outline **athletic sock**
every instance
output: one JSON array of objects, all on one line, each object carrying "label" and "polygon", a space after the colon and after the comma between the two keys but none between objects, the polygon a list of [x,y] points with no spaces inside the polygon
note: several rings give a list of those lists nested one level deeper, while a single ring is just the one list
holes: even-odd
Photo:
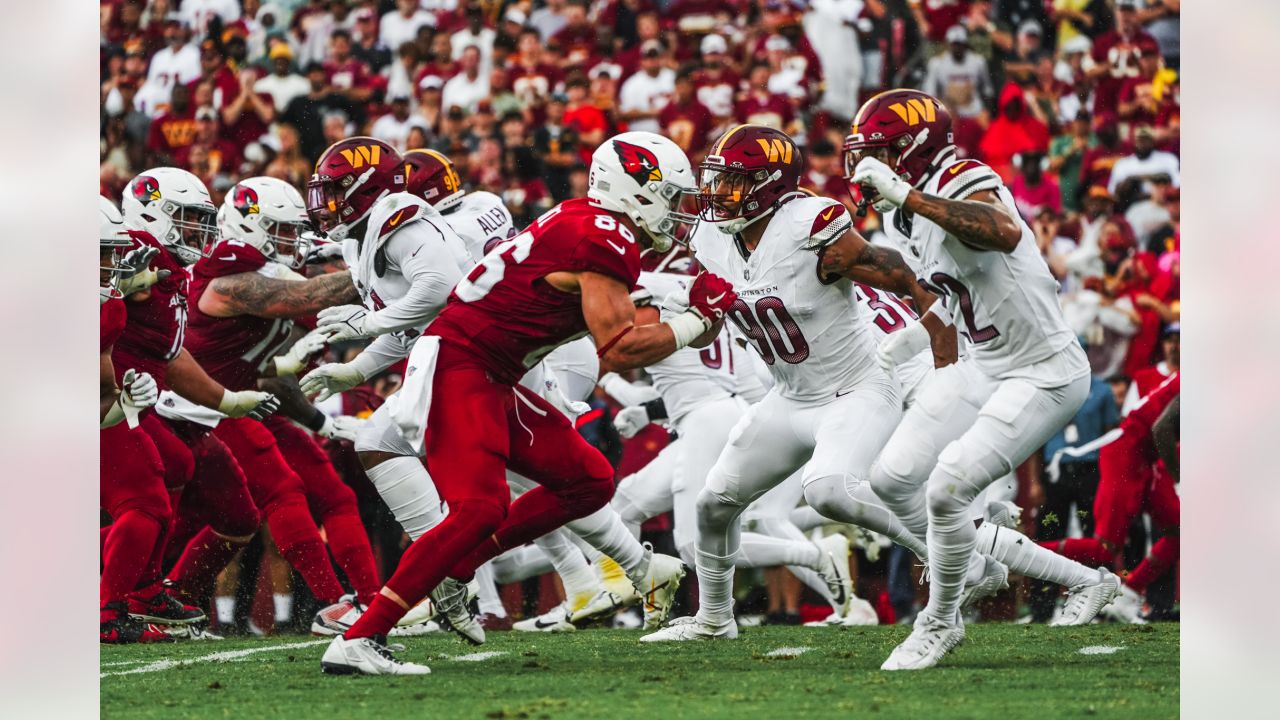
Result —
[{"label": "athletic sock", "polygon": [[701,621],[714,626],[722,626],[733,621],[733,583],[735,568],[735,558],[712,555],[696,549],[696,569],[698,578],[699,600],[699,608],[697,616]]},{"label": "athletic sock", "polygon": [[103,565],[100,582],[100,606],[124,600],[127,594],[134,590],[152,557],[154,551],[160,540],[162,530],[160,521],[148,514],[137,510],[131,510],[122,513],[112,524],[104,546]]},{"label": "athletic sock", "polygon": [[405,614],[407,610],[384,595],[379,594],[365,609],[361,616],[343,635],[348,640],[379,635],[385,636]]},{"label": "athletic sock", "polygon": [[210,527],[206,526],[189,541],[181,556],[168,574],[168,578],[179,592],[186,597],[203,602],[212,591],[216,578],[246,543],[233,542],[219,535]]},{"label": "athletic sock", "polygon": [[394,457],[366,470],[366,474],[396,519],[412,540],[416,540],[428,530],[438,524],[444,517],[438,492],[421,460],[413,457]]},{"label": "athletic sock", "polygon": [[277,626],[288,622],[292,619],[293,597],[292,593],[274,593],[272,597],[274,612],[274,620]]},{"label": "athletic sock", "polygon": [[803,532],[807,532],[815,528],[828,523],[830,520],[824,517],[809,505],[802,505],[790,511],[790,521]]},{"label": "athletic sock", "polygon": [[1068,538],[1059,540],[1041,541],[1039,545],[1075,561],[1091,566],[1111,566],[1115,561],[1115,553],[1108,550],[1101,540],[1094,538]]},{"label": "athletic sock", "polygon": [[214,602],[217,620],[219,626],[229,626],[234,624],[234,619],[236,604],[236,600],[235,596],[220,596],[215,597]]},{"label": "athletic sock", "polygon": [[267,521],[273,538],[282,556],[300,573],[317,600],[326,605],[335,603],[344,592],[331,565],[326,547],[311,516],[304,499],[299,495],[296,501],[288,501],[278,504],[267,512]]},{"label": "athletic sock", "polygon": [[593,570],[577,547],[570,539],[567,531],[558,530],[547,534],[535,541],[536,547],[546,554],[553,568],[560,577],[567,597],[571,600],[576,600],[584,596],[590,596],[594,594],[599,584]]},{"label": "athletic sock", "polygon": [[330,512],[322,520],[330,550],[338,564],[343,570],[362,604],[370,604],[381,587],[367,532],[354,506],[344,506]]},{"label": "athletic sock", "polygon": [[1160,577],[1178,560],[1180,553],[1180,536],[1176,535],[1161,537],[1152,547],[1149,554],[1129,575],[1124,583],[1140,594],[1145,594],[1150,584]]},{"label": "athletic sock", "polygon": [[753,532],[741,532],[740,545],[736,561],[738,567],[746,568],[788,566],[802,566],[818,572],[821,568],[824,555],[813,542],[788,540]]},{"label": "athletic sock", "polygon": [[977,551],[986,554],[1003,563],[1014,573],[1027,577],[1048,581],[1070,588],[1078,585],[1094,583],[1098,581],[1098,571],[1043,547],[1017,531],[985,523],[977,534],[981,537],[977,544]]},{"label": "athletic sock", "polygon": [[648,555],[644,547],[628,529],[616,511],[608,505],[589,515],[567,523],[566,527],[604,555],[613,559],[623,568],[629,578],[635,581],[643,578],[647,568]]},{"label": "athletic sock", "polygon": [[504,584],[521,582],[529,578],[556,571],[549,557],[539,546],[523,546],[508,551],[497,556],[484,565],[491,566],[497,583]]}]

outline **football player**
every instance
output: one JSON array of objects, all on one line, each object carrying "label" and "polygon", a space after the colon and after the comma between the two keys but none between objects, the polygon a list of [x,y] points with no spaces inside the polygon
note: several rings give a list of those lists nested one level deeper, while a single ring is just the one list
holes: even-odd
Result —
[{"label": "football player", "polygon": [[[918,615],[912,634],[887,659],[882,669],[918,669],[932,666],[965,636],[958,611],[979,533],[983,535],[982,551],[1012,566],[1040,548],[1033,543],[1001,544],[1014,536],[988,524],[976,531],[971,518],[972,504],[989,484],[1007,474],[1071,418],[1087,396],[1089,365],[1075,337],[1062,318],[1055,282],[1036,247],[1033,233],[1018,215],[1012,198],[996,173],[980,162],[959,158],[953,145],[949,112],[937,99],[915,90],[893,90],[872,97],[859,110],[845,145],[847,171],[864,198],[883,214],[886,234],[909,257],[921,282],[948,301],[921,308],[923,319],[888,337],[877,352],[882,365],[890,368],[915,355],[933,336],[930,322],[956,326],[967,340],[967,354],[960,362],[934,371],[884,449],[872,479],[876,492],[916,536],[927,536],[931,578],[929,605]],[[1106,571],[1049,559],[1040,577],[1058,582],[1088,596],[1082,617],[1111,599],[1119,590],[1118,581]],[[854,232],[816,236],[807,245],[818,253],[822,273],[847,276],[858,270],[866,245]]]},{"label": "football player", "polygon": [[416,149],[405,152],[406,192],[422,198],[440,212],[462,240],[473,263],[479,262],[492,247],[516,234],[511,213],[496,194],[483,191],[463,192],[456,168],[448,157],[434,150]]},{"label": "football player", "polygon": [[[852,232],[849,214],[839,202],[805,195],[797,188],[804,163],[799,149],[787,134],[762,125],[738,125],[717,139],[701,166],[699,197],[703,221],[718,232],[700,232],[692,247],[699,263],[732,281],[739,296],[728,315],[769,367],[774,388],[739,421],[697,500],[698,539],[696,555],[700,597],[698,615],[675,619],[668,627],[642,638],[645,642],[699,640],[737,637],[732,608],[732,579],[740,543],[739,517],[748,505],[802,467],[805,501],[824,516],[880,532],[924,557],[924,547],[878,500],[867,482],[870,466],[902,413],[899,384],[876,364],[874,341],[855,301],[853,279],[909,297],[925,312],[938,303],[935,295],[922,287],[896,252],[871,246]],[[844,276],[824,271],[806,246],[847,235],[852,257]],[[955,362],[955,333],[932,312],[924,322],[939,365]]]},{"label": "football player", "polygon": [[[604,507],[613,493],[613,470],[608,462],[550,402],[517,385],[524,374],[558,346],[591,334],[604,370],[626,369],[650,364],[690,344],[709,343],[736,296],[726,281],[705,272],[690,285],[685,311],[665,322],[637,325],[630,295],[638,278],[641,247],[652,244],[662,250],[684,235],[697,218],[679,208],[694,182],[688,160],[674,143],[655,134],[636,132],[610,138],[594,152],[588,198],[566,201],[542,216],[525,231],[496,246],[453,290],[448,303],[415,344],[407,386],[416,372],[425,391],[406,401],[396,423],[416,428],[414,444],[422,444],[440,496],[449,506],[449,515],[411,545],[381,593],[349,631],[334,640],[323,656],[322,669],[333,673],[426,674],[427,666],[399,661],[385,645],[385,637],[396,621],[447,577],[465,581],[488,559]],[[345,191],[320,168],[307,207],[322,226],[335,224],[345,213]],[[510,502],[505,472],[508,466],[540,486]]]},{"label": "football player", "polygon": [[[185,346],[214,379],[233,390],[257,389],[260,379],[296,372],[307,357],[324,343],[318,334],[305,339],[278,360],[276,355],[298,335],[294,321],[357,297],[349,272],[340,272],[304,279],[295,272],[303,266],[307,250],[303,235],[309,223],[301,194],[286,182],[268,176],[244,179],[229,190],[218,213],[219,242],[193,266],[190,294],[193,301]],[[303,401],[285,404],[285,411],[264,419],[230,418],[217,420],[211,433],[229,448],[245,474],[252,497],[265,518],[283,557],[299,570],[315,597],[326,606],[316,617],[312,631],[332,633],[330,617],[340,617],[353,609],[331,564],[325,544],[347,576],[360,603],[370,603],[380,584],[367,534],[359,516],[354,492],[340,479],[322,448],[292,419],[324,437],[354,437],[353,418],[332,418]],[[238,549],[233,542],[208,545],[210,556],[221,549],[221,557],[209,557],[204,564],[219,571]],[[326,530],[323,540],[313,515]]]}]

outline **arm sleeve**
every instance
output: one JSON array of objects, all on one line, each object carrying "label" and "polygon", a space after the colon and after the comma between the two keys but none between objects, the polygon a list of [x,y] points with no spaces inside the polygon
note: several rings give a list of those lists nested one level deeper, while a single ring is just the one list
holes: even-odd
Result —
[{"label": "arm sleeve", "polygon": [[351,361],[351,365],[357,368],[366,379],[370,378],[389,367],[400,359],[407,357],[411,349],[410,341],[399,335],[379,335]]},{"label": "arm sleeve", "polygon": [[367,325],[381,334],[422,327],[437,315],[444,306],[452,289],[462,278],[462,274],[447,246],[445,235],[429,221],[420,220],[398,232],[388,240],[384,248],[388,262],[397,266],[411,286],[403,297],[369,316]]}]

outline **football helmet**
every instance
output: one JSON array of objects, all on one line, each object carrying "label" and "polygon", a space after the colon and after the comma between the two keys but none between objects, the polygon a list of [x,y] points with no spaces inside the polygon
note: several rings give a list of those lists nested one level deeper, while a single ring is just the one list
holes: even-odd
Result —
[{"label": "football helmet", "polygon": [[954,151],[951,115],[945,106],[937,99],[921,91],[910,89],[896,89],[880,93],[867,100],[857,112],[844,145],[845,177],[851,178],[859,161],[866,156],[876,157],[895,171],[913,187],[921,187],[950,149]]},{"label": "football helmet", "polygon": [[405,164],[400,154],[389,144],[371,137],[353,137],[335,143],[324,151],[317,162],[314,174],[307,185],[306,210],[313,223],[333,240],[340,241],[346,239],[354,226],[367,219],[375,203],[388,194],[405,191]]},{"label": "football helmet", "polygon": [[222,240],[236,240],[256,248],[266,257],[296,270],[304,265],[310,249],[309,231],[310,225],[301,194],[290,183],[271,177],[255,177],[239,181],[226,195],[217,216],[218,226]]},{"label": "football helmet", "polygon": [[434,150],[426,149],[409,150],[404,154],[405,168],[405,191],[422,198],[437,210],[443,213],[457,206],[464,196],[459,176],[451,160],[446,156]]},{"label": "football helmet", "polygon": [[117,286],[117,281],[121,272],[126,269],[120,262],[125,251],[133,246],[122,216],[112,201],[100,195],[100,305],[110,299],[123,297]]},{"label": "football helmet", "polygon": [[700,167],[698,199],[701,219],[714,224],[717,229],[728,234],[736,234],[758,220],[767,216],[797,193],[804,164],[802,152],[787,134],[764,125],[745,124],[736,126],[727,131],[714,143]]},{"label": "football helmet", "polygon": [[671,140],[651,132],[635,131],[620,134],[606,140],[593,153],[589,173],[588,197],[597,207],[626,215],[648,235],[655,250],[665,252],[676,242],[684,243],[698,221],[696,210],[692,205],[695,180],[687,155]]},{"label": "football helmet", "polygon": [[210,252],[217,239],[215,220],[217,211],[203,182],[195,175],[185,170],[171,167],[161,167],[144,171],[129,182],[123,194],[121,207],[125,221],[133,228],[146,231],[169,250],[178,262],[184,265],[192,265]]}]

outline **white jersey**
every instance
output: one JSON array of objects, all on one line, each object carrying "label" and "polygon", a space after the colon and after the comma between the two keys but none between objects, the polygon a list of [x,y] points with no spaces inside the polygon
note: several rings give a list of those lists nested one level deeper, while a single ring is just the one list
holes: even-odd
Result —
[{"label": "white jersey", "polygon": [[739,298],[728,315],[759,352],[774,377],[774,390],[785,398],[802,401],[830,400],[863,381],[882,374],[874,358],[875,343],[854,299],[853,282],[843,278],[819,278],[817,255],[801,247],[814,231],[839,220],[839,213],[848,213],[842,204],[829,199],[801,196],[783,204],[772,216],[755,251],[750,253],[736,237],[726,236],[708,224],[700,225],[692,244],[697,259],[712,272],[731,282]]},{"label": "white jersey", "polygon": [[[855,282],[855,296],[858,302],[865,310],[864,321],[870,323],[871,332],[878,346],[888,335],[906,327],[908,323],[916,320],[917,316],[913,309],[893,293]],[[895,368],[905,405],[912,398],[913,392],[933,366],[932,351],[928,348]]]},{"label": "white jersey", "polygon": [[444,307],[451,291],[473,264],[462,241],[438,212],[423,200],[407,193],[396,193],[379,200],[372,208],[363,240],[348,238],[343,244],[343,256],[352,273],[352,279],[366,308],[378,315],[382,325],[395,324],[399,329],[375,339],[356,360],[368,377],[408,354],[422,330]]},{"label": "white jersey", "polygon": [[[670,421],[675,425],[692,409],[703,403],[728,398],[735,394],[738,382],[735,376],[735,360],[732,341],[723,332],[706,348],[685,347],[660,361],[645,368],[652,380],[653,387],[662,398]],[[637,285],[649,291],[657,302],[672,292],[685,290],[693,280],[693,276],[670,273],[641,272]]]},{"label": "white jersey", "polygon": [[481,190],[464,195],[458,205],[444,214],[444,218],[462,239],[473,264],[480,262],[494,243],[504,241],[516,234],[511,214],[497,195]]},{"label": "white jersey", "polygon": [[978,161],[949,159],[926,182],[922,192],[951,200],[961,200],[979,191],[994,190],[1021,227],[1023,237],[1012,253],[976,250],[929,220],[896,210],[885,213],[885,231],[918,275],[920,282],[944,299],[958,330],[968,342],[968,355],[984,373],[996,378],[1017,377],[1051,385],[1063,384],[1088,372],[1087,359],[1063,317],[1057,295],[1057,283],[1039,252],[1032,231],[1020,217],[1011,194],[992,169]]}]

